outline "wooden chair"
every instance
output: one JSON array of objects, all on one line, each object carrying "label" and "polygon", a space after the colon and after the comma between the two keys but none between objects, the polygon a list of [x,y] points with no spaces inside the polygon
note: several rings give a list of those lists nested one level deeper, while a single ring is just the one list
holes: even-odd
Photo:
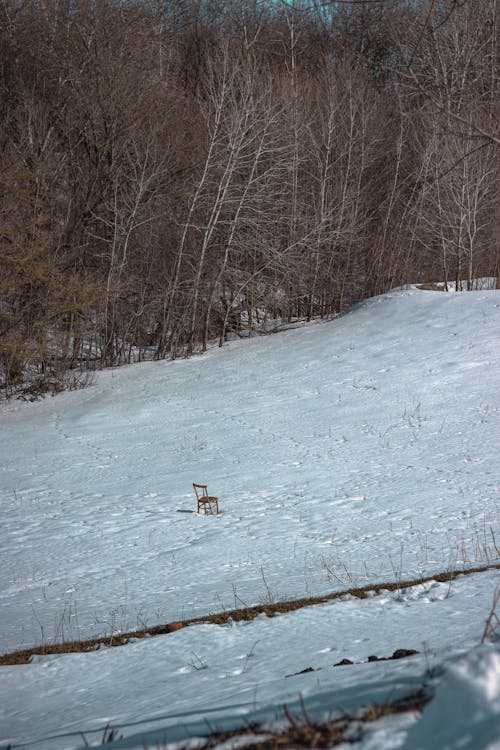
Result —
[{"label": "wooden chair", "polygon": [[199,514],[202,507],[205,514],[214,514],[214,507],[217,515],[219,512],[218,501],[218,497],[208,495],[207,485],[195,484],[194,482],[193,485],[197,501],[197,511]]}]

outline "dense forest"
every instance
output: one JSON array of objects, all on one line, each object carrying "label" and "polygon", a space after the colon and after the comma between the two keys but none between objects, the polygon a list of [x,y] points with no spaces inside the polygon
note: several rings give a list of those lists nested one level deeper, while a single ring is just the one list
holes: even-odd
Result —
[{"label": "dense forest", "polygon": [[92,369],[147,358],[176,357],[204,349],[209,340],[266,329],[266,322],[335,315],[362,298],[407,282],[457,281],[467,287],[475,276],[499,276],[498,215],[498,13],[496,0],[361,0],[334,2],[305,0],[1,0],[0,15],[0,391],[5,396],[22,393],[29,396],[80,385]]}]

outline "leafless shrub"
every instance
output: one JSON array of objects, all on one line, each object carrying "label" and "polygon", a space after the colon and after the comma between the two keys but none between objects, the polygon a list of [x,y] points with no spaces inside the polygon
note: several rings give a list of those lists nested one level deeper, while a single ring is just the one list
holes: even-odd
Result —
[{"label": "leafless shrub", "polygon": [[497,610],[500,604],[500,586],[497,587],[494,593],[492,605],[486,621],[485,626],[481,640],[481,644],[488,640],[492,640],[497,637],[500,631],[500,619],[498,615]]}]

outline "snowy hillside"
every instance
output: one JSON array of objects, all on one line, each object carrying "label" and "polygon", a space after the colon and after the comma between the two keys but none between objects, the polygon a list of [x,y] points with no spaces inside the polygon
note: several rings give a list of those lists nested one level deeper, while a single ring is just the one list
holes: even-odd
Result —
[{"label": "snowy hillside", "polygon": [[[143,364],[100,373],[93,387],[31,404],[9,402],[0,413],[0,519],[1,525],[0,654],[37,644],[114,633],[278,599],[306,596],[386,581],[399,581],[499,562],[500,530],[500,291],[449,294],[411,289],[372,298],[341,318],[231,345],[192,359]],[[395,748],[500,747],[500,650],[498,641],[479,645],[500,573],[494,569],[445,583],[431,582],[396,593],[387,591],[364,600],[350,597],[276,617],[220,626],[205,624],[96,653],[35,657],[30,665],[0,668],[0,745],[44,750],[100,744],[106,724],[120,730],[115,748],[152,748],[209,730],[274,719],[284,704],[300,712],[302,698],[309,714],[319,719],[334,709],[353,711],[371,702],[383,703],[428,685],[435,695],[420,719],[415,712],[376,723],[363,737],[364,748]],[[207,482],[210,492],[219,496],[221,516],[196,515],[192,482]],[[406,659],[367,663],[368,656],[389,657],[398,647],[421,652]],[[346,657],[354,666],[333,667]]]}]

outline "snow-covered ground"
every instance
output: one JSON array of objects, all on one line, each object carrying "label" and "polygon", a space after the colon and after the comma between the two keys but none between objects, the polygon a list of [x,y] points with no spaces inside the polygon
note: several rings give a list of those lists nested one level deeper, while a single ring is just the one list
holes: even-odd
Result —
[{"label": "snow-covered ground", "polygon": [[[440,571],[497,562],[500,539],[500,291],[449,294],[409,289],[368,300],[341,318],[231,345],[188,360],[142,364],[100,373],[93,387],[31,404],[9,402],[0,411],[0,653],[45,642],[107,634],[275,599],[313,595],[370,583],[427,576]],[[224,626],[196,625],[171,634],[89,654],[37,657],[30,665],[0,668],[0,745],[45,750],[99,744],[108,723],[123,736],[113,747],[154,749],[165,739],[176,741],[208,730],[275,718],[284,704],[300,712],[300,696],[313,717],[405,696],[425,683],[436,695],[422,714],[382,720],[365,731],[363,748],[500,749],[500,642],[479,645],[500,574],[492,571],[358,600],[350,597],[285,615]],[[196,515],[192,482],[203,482],[220,498],[221,516]],[[365,663],[370,654],[388,658],[399,647],[421,652],[407,659]],[[345,657],[355,662],[354,666],[333,667]]]}]

